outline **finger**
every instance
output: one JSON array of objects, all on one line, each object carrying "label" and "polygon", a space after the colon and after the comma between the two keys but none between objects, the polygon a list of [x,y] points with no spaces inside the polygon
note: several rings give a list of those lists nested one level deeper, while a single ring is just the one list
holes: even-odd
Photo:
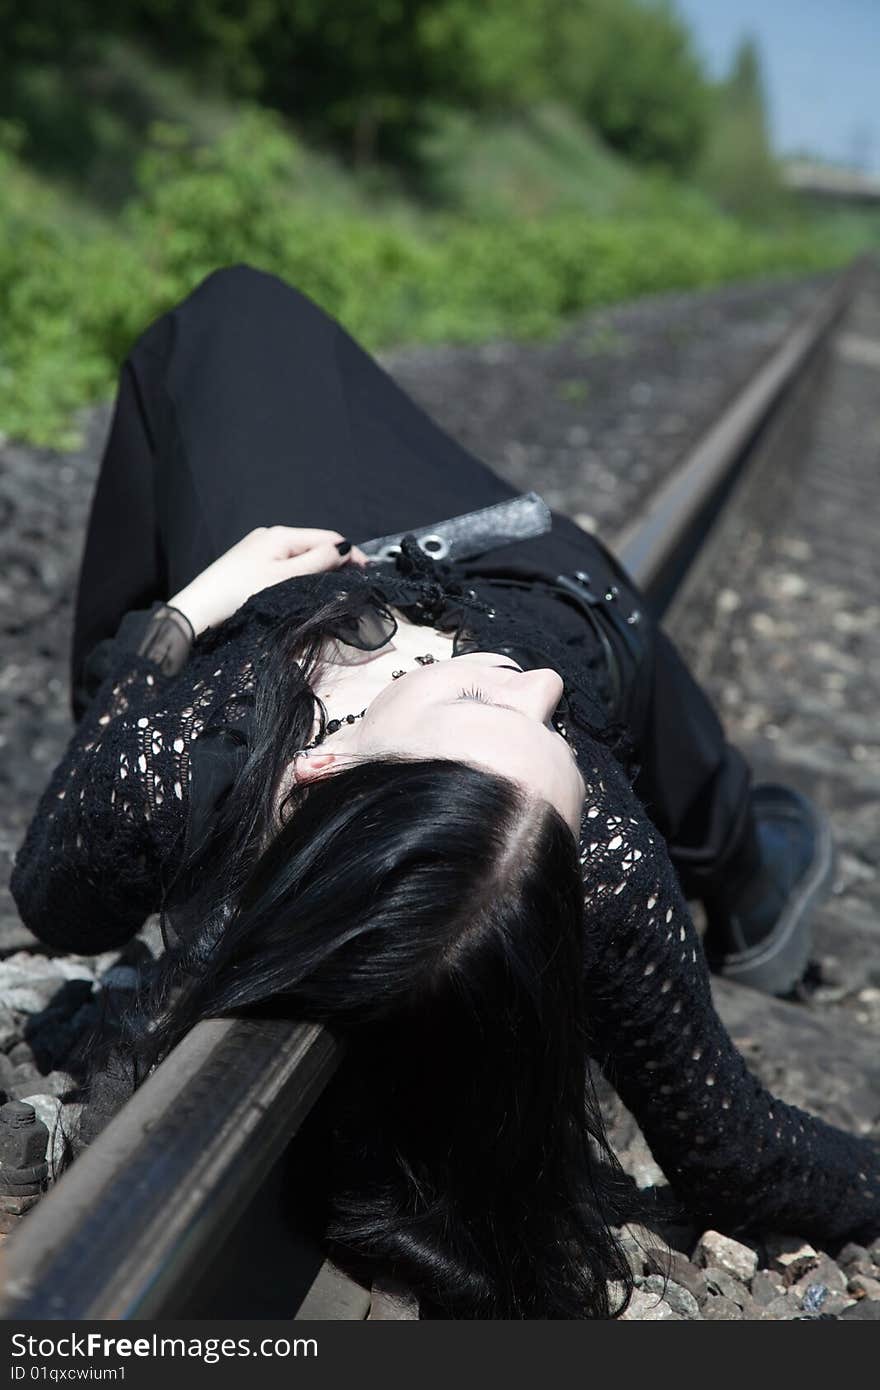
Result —
[{"label": "finger", "polygon": [[351,552],[341,556],[336,549],[336,541],[325,541],[290,559],[288,572],[292,575],[317,573],[339,568],[350,561]]},{"label": "finger", "polygon": [[327,543],[335,543],[344,539],[341,532],[323,528],[313,528],[276,526],[268,529],[277,559],[298,555],[314,547]]}]

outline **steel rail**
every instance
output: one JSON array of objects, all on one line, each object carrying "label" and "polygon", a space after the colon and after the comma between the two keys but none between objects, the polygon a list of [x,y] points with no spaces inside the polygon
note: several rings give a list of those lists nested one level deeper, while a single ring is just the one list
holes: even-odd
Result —
[{"label": "steel rail", "polygon": [[30,1215],[4,1249],[4,1283],[0,1316],[22,1320],[157,1318],[170,1315],[189,1292],[194,1272],[217,1251],[240,1211],[243,1197],[252,1195],[300,1125],[341,1061],[342,1047],[323,1027],[274,1019],[213,1019],[200,1022],[146,1081]]},{"label": "steel rail", "polygon": [[725,481],[775,404],[840,318],[855,292],[865,262],[860,258],[843,273],[815,308],[793,327],[760,368],[754,373],[685,456],[671,477],[656,490],[636,520],[617,539],[613,549],[627,571],[649,595],[671,563],[682,537]]},{"label": "steel rail", "polygon": [[[290,1143],[342,1060],[345,1045],[320,1026],[264,1020],[209,1020],[199,1023],[147,1080],[8,1240],[3,1248],[0,1318],[21,1320],[154,1319],[176,1316],[192,1285],[225,1242],[230,1228]],[[683,537],[742,459],[760,426],[840,317],[857,287],[859,260],[837,279],[819,305],[794,327],[647,504],[642,516],[612,547],[624,566],[651,598]]]}]

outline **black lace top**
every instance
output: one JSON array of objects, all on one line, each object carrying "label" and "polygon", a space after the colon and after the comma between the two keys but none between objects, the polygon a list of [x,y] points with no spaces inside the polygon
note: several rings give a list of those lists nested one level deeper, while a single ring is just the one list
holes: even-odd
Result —
[{"label": "black lace top", "polygon": [[125,942],[159,906],[159,885],[182,851],[189,818],[209,815],[212,801],[235,774],[235,758],[199,735],[219,715],[247,731],[248,701],[276,622],[296,608],[304,613],[344,589],[354,612],[377,598],[400,609],[413,621],[456,632],[460,650],[507,651],[527,669],[551,665],[564,676],[567,730],[587,786],[581,829],[588,983],[595,1057],[642,1129],[673,1188],[699,1222],[734,1232],[759,1226],[795,1232],[825,1244],[880,1235],[880,1152],[875,1142],[843,1132],[773,1097],[748,1070],[713,1008],[704,954],[662,839],[633,792],[625,764],[600,733],[611,702],[601,645],[583,618],[537,586],[517,591],[455,565],[439,565],[407,545],[395,567],[346,568],[287,580],[252,597],[231,618],[199,635],[183,668],[171,675],[136,650],[157,605],[125,617],[116,636],[95,648],[88,669],[90,703],[41,799],[16,859],[10,886],[24,923],[42,940],[60,949],[92,953]]}]

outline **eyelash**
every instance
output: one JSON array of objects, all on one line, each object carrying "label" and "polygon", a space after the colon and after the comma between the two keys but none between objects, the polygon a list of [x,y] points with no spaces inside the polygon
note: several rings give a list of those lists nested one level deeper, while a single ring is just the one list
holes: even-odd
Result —
[{"label": "eyelash", "polygon": [[[484,692],[480,688],[474,687],[460,689],[458,697],[460,700],[465,699],[471,699],[486,704],[491,705],[493,702],[487,699]],[[554,727],[554,731],[558,737],[562,737],[558,730]]]},{"label": "eyelash", "polygon": [[482,690],[476,687],[472,687],[467,689],[460,689],[458,699],[470,699],[487,704],[492,703],[487,698]]}]

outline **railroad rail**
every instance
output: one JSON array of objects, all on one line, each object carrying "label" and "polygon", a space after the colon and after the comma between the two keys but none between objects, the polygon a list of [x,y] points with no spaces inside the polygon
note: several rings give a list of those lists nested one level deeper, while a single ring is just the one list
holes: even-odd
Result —
[{"label": "railroad rail", "polygon": [[[25,1321],[226,1317],[364,1318],[393,1316],[394,1290],[363,1290],[327,1265],[319,1245],[301,1232],[295,1216],[309,1205],[308,1170],[297,1167],[302,1129],[344,1057],[345,1043],[320,1026],[272,1019],[214,1020],[201,1022],[163,1062],[4,1245],[0,1317]],[[823,347],[857,290],[863,265],[859,261],[839,276],[818,306],[787,335],[648,502],[639,520],[619,538],[615,552],[661,613],[761,437],[779,419],[794,384]],[[229,1269],[248,1269],[247,1279],[229,1278]],[[277,1216],[282,1194],[288,1214]]]}]

